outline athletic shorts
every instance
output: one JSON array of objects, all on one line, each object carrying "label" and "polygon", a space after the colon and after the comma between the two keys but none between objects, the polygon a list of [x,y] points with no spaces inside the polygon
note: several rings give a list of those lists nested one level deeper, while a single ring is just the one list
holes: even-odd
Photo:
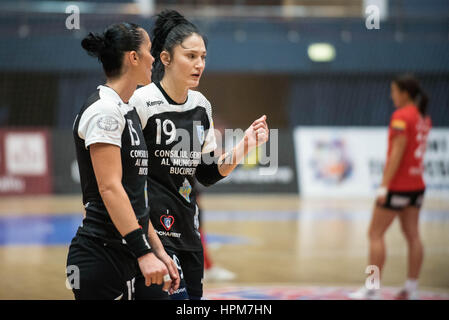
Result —
[{"label": "athletic shorts", "polygon": [[[203,251],[181,251],[171,248],[165,248],[166,252],[174,261],[178,268],[178,271],[181,278],[180,285],[176,292],[169,296],[171,300],[187,300],[185,299],[197,300],[201,299],[203,294],[204,259],[203,255]],[[135,283],[136,293],[135,291],[136,300],[145,299],[152,299],[159,293],[156,291],[151,289],[152,286],[148,287],[145,286],[143,277],[137,277]]]},{"label": "athletic shorts", "polygon": [[395,191],[388,191],[386,199],[386,203],[382,207],[394,210],[401,210],[409,206],[412,206],[417,208],[421,208],[423,201],[425,189],[420,190],[403,192]]},{"label": "athletic shorts", "polygon": [[77,300],[111,300],[132,299],[132,282],[137,273],[137,263],[136,259],[125,245],[117,243],[107,243],[100,239],[83,235],[77,234],[72,240],[67,258],[67,279]]}]

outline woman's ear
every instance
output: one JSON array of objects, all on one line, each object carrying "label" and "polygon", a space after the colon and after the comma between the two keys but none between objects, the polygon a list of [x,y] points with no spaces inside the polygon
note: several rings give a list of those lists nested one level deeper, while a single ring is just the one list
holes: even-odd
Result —
[{"label": "woman's ear", "polygon": [[164,51],[161,52],[160,57],[162,64],[167,67],[170,63],[170,56],[169,52],[168,52],[164,50]]},{"label": "woman's ear", "polygon": [[127,53],[127,59],[128,59],[130,64],[132,65],[136,65],[138,61],[138,55],[136,51],[131,51]]}]

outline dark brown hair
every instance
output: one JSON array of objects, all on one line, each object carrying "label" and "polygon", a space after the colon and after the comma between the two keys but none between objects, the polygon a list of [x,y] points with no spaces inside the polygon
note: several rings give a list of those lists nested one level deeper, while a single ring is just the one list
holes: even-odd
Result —
[{"label": "dark brown hair", "polygon": [[419,82],[413,75],[409,74],[405,74],[400,76],[393,80],[393,83],[395,83],[401,91],[406,91],[410,97],[415,103],[417,105],[420,112],[423,117],[427,114],[428,98],[427,94],[423,90]]}]

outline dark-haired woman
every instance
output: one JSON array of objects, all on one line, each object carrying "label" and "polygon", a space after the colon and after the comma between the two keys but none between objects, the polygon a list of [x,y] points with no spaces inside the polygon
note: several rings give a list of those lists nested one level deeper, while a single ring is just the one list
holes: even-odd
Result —
[{"label": "dark-haired woman", "polygon": [[147,286],[159,292],[178,289],[179,279],[176,266],[172,260],[165,252],[149,221],[148,206],[145,191],[148,160],[148,153],[137,113],[128,103],[137,86],[150,84],[153,59],[151,52],[151,43],[147,32],[135,24],[127,23],[119,23],[109,27],[101,34],[90,34],[82,40],[82,46],[88,53],[101,61],[107,79],[105,85],[100,85],[88,99],[76,117],[73,130],[85,209],[85,217],[70,245],[67,261],[67,276],[76,299],[133,299],[134,278],[141,272]]},{"label": "dark-haired woman", "polygon": [[[427,113],[427,96],[416,79],[410,75],[404,75],[394,80],[391,84],[391,97],[397,110],[392,115],[389,128],[387,160],[381,185],[377,192],[376,202],[369,230],[370,251],[369,256],[369,265],[377,266],[381,274],[385,260],[385,251],[384,234],[395,218],[399,217],[401,227],[408,245],[408,277],[403,288],[397,294],[396,299],[416,299],[418,278],[423,259],[423,248],[420,238],[418,224],[420,209],[422,205],[425,189],[425,184],[423,178],[423,158],[425,153],[427,138],[431,128],[431,120]],[[379,290],[363,288],[353,294],[352,298],[379,298]]]},{"label": "dark-haired woman", "polygon": [[[202,282],[204,269],[203,250],[199,231],[198,208],[192,189],[194,176],[202,184],[206,186],[212,185],[229,174],[249,151],[268,140],[268,129],[265,115],[258,119],[247,129],[241,142],[231,151],[215,158],[213,153],[217,146],[213,125],[211,104],[200,92],[191,90],[198,86],[205,67],[206,53],[206,44],[204,38],[196,27],[176,11],[167,10],[158,14],[152,34],[152,54],[155,58],[152,77],[154,83],[136,90],[130,104],[135,106],[141,120],[145,139],[149,150],[150,164],[148,175],[148,188],[151,220],[167,251],[177,263],[180,271],[181,283],[179,290],[170,296],[174,299],[200,299],[203,293]],[[136,292],[136,297],[146,292]]]}]

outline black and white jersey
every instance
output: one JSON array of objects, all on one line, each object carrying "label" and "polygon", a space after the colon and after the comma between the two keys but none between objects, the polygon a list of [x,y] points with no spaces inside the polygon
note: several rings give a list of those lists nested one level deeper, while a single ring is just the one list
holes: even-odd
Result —
[{"label": "black and white jersey", "polygon": [[146,181],[148,170],[148,153],[139,118],[135,109],[123,102],[118,94],[109,87],[100,85],[95,93],[90,96],[76,117],[73,129],[82,190],[83,202],[86,209],[86,215],[81,226],[78,231],[81,234],[103,238],[109,240],[118,240],[122,241],[122,237],[113,224],[100,195],[93,168],[89,150],[89,146],[96,143],[104,143],[116,145],[121,148],[122,184],[129,198],[137,218],[141,226],[146,227],[149,219],[148,206],[148,200],[146,194]]},{"label": "black and white jersey", "polygon": [[211,106],[209,102],[200,92],[189,90],[186,102],[182,104],[178,104],[172,100],[158,83],[153,83],[136,90],[130,101],[130,106],[135,107],[140,118],[149,153],[148,190],[151,222],[164,245],[181,250],[188,250],[192,251],[201,250],[198,216],[199,212],[192,189],[197,168],[202,160],[202,154],[208,154],[216,149],[216,143],[213,125]]}]

